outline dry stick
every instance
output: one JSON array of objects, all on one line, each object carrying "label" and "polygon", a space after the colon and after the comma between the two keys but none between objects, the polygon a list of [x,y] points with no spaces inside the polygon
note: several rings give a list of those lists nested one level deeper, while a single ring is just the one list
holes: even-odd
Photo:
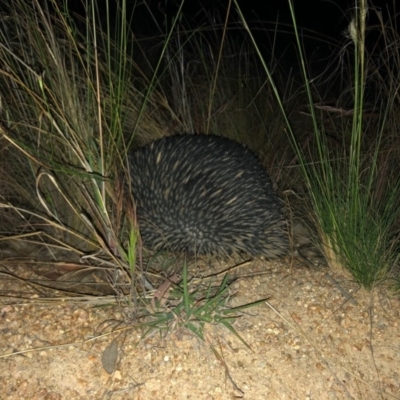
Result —
[{"label": "dry stick", "polygon": [[325,276],[327,279],[335,285],[343,296],[354,305],[357,306],[358,304],[356,300],[352,297],[350,293],[349,293],[333,278],[327,273],[326,272]]},{"label": "dry stick", "polygon": [[2,359],[13,356],[18,355],[22,355],[26,353],[35,352],[56,348],[61,348],[61,347],[82,345],[92,341],[100,339],[104,337],[109,336],[117,332],[121,332],[127,330],[132,329],[132,326],[126,326],[128,327],[119,328],[111,332],[104,333],[81,342],[69,342],[60,344],[44,346],[21,350],[6,354],[0,354],[0,359]]}]

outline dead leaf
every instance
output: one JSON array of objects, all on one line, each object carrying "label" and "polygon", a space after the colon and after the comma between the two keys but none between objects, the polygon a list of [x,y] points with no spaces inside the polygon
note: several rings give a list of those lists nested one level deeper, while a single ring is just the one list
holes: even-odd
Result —
[{"label": "dead leaf", "polygon": [[103,367],[106,371],[108,374],[112,374],[115,370],[116,364],[118,357],[118,346],[116,341],[114,340],[106,347],[102,354],[101,360],[102,362]]}]

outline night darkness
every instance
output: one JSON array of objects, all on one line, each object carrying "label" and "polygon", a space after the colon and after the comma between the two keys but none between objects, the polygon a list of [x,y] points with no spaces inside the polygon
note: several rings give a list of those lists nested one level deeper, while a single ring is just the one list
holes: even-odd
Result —
[{"label": "night darkness", "polygon": [[[349,40],[346,36],[346,31],[354,14],[355,0],[294,0],[294,6],[297,25],[302,34],[304,50],[308,59],[325,59],[331,55],[333,49],[342,47]],[[287,50],[294,41],[292,20],[287,0],[237,0],[257,42],[264,54],[268,54],[274,41],[275,47],[274,57],[290,57],[285,62],[292,65],[293,61],[288,53],[295,53]],[[206,30],[211,28],[215,33],[225,20],[228,7],[230,3],[229,25],[232,29],[229,33],[231,39],[236,37],[242,40],[244,34],[234,3],[227,0],[185,0],[180,21],[180,29],[191,31],[202,28]],[[137,39],[160,37],[166,34],[181,4],[180,0],[148,0],[141,2],[134,0],[127,0],[128,15],[131,19],[130,26]],[[396,13],[394,0],[375,0],[373,4],[369,3],[368,28],[379,24],[378,12],[382,15],[382,19],[385,23],[391,18],[393,23]],[[381,39],[372,31],[367,34],[367,45],[374,46]],[[70,1],[69,4],[72,10],[79,13],[83,13],[82,2]],[[119,4],[117,0],[109,4]]]},{"label": "night darkness", "polygon": [[[355,1],[351,0],[294,0],[294,6],[297,25],[303,40],[302,46],[308,61],[318,64],[318,69],[324,69],[332,55],[339,48],[343,47],[349,40],[346,36],[346,31],[354,14]],[[291,68],[298,61],[295,48],[291,14],[287,0],[238,0],[239,5],[256,41],[264,56],[268,57],[271,53],[272,43],[274,43],[274,50],[273,57],[280,60],[282,66]],[[234,3],[227,0],[185,0],[182,10],[182,17],[179,23],[179,30],[193,31],[200,29],[214,33],[220,29],[220,37],[222,37],[222,28],[230,3],[228,38],[243,41],[248,35],[244,31]],[[128,16],[130,20],[130,26],[137,39],[144,39],[161,38],[168,32],[168,28],[177,14],[181,2],[177,0],[149,0],[141,2],[134,0],[127,0]],[[381,13],[384,23],[391,18],[393,23],[396,13],[394,0],[377,0],[369,4],[368,24],[369,28],[380,23],[376,13]],[[378,30],[373,31],[367,33],[367,46],[374,47],[380,40]],[[82,2],[69,1],[70,8],[79,14],[83,13]],[[115,7],[121,0],[109,3]]]},{"label": "night darkness", "polygon": [[[353,15],[354,0],[294,0],[294,6],[297,23],[299,27],[340,40]],[[127,0],[128,12],[133,15],[132,25],[133,29],[147,35],[158,34],[157,30],[166,19],[173,19],[181,3],[179,0],[149,0],[141,2],[134,0]],[[239,5],[247,21],[253,26],[268,22],[280,25],[291,25],[292,21],[287,0],[238,0]],[[215,15],[220,16],[220,21],[224,21],[229,2],[228,0],[185,0],[183,7],[183,15],[186,22],[194,29],[210,22],[208,18]],[[395,6],[396,0],[376,0],[368,5],[382,14],[384,21],[396,14]],[[70,8],[81,13],[82,9],[82,1],[69,1]],[[234,3],[231,2],[231,22],[238,20]],[[373,24],[378,22],[375,11],[370,11],[369,15],[370,23]]]}]

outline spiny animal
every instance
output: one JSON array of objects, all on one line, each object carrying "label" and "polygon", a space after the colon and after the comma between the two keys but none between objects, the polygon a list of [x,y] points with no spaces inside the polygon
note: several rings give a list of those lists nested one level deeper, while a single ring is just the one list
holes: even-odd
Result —
[{"label": "spiny animal", "polygon": [[236,254],[271,259],[285,255],[289,247],[285,220],[282,214],[282,203],[273,190],[272,183],[260,161],[250,150],[232,140],[212,135],[187,134],[162,138],[132,152],[129,156],[130,175],[140,231],[145,246],[155,250],[167,249],[167,250],[201,254],[210,254],[224,257]]}]

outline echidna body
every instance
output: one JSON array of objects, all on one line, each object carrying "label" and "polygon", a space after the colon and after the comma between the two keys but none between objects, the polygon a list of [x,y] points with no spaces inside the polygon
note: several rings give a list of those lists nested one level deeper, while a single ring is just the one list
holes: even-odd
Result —
[{"label": "echidna body", "polygon": [[282,212],[282,204],[272,189],[272,184],[258,158],[248,149],[230,139],[209,135],[180,135],[160,139],[133,152],[129,158],[133,195],[136,202],[139,225],[144,245],[155,250],[165,249],[200,254],[211,254],[223,257],[236,254],[272,259],[283,255],[288,251],[288,239]]}]

